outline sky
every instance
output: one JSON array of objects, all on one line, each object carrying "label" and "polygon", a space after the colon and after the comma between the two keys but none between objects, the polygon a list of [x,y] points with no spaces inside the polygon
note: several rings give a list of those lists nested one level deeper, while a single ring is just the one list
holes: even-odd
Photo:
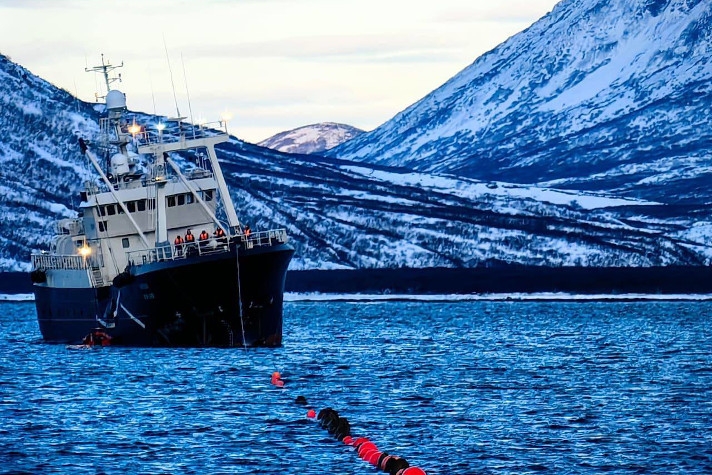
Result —
[{"label": "sky", "polygon": [[279,132],[318,122],[337,122],[368,130],[376,128],[447,81],[479,57],[547,14],[559,0],[144,0],[140,2],[105,0],[0,0],[0,52],[40,77],[86,101],[94,102],[96,93],[106,94],[102,78],[84,70],[101,64],[102,59],[119,66],[122,79],[111,86],[126,92],[128,109],[210,122],[226,118],[230,134],[254,144]]}]

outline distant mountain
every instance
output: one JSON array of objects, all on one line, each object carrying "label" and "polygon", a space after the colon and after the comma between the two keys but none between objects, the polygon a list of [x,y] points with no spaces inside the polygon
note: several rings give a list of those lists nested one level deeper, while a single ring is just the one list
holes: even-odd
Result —
[{"label": "distant mountain", "polygon": [[450,173],[471,178],[609,192],[656,201],[689,205],[712,202],[712,47],[712,2],[699,0],[564,0],[538,22],[484,55],[452,79],[381,126],[326,153],[331,156],[374,164],[401,166],[432,173]]},{"label": "distant mountain", "polygon": [[301,127],[291,130],[279,133],[263,141],[258,143],[258,145],[286,153],[305,154],[320,153],[346,142],[363,133],[362,130],[348,125],[329,122],[325,122]]}]

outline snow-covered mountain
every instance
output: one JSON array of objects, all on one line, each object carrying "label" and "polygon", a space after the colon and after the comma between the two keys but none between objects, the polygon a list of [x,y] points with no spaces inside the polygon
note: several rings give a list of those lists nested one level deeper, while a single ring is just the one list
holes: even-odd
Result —
[{"label": "snow-covered mountain", "polygon": [[450,173],[473,178],[617,193],[669,203],[707,203],[712,201],[712,111],[712,2],[705,0],[563,0],[546,17],[479,58],[452,79],[381,126],[327,153],[345,159],[412,168],[423,172]]},{"label": "snow-covered mountain", "polygon": [[0,217],[0,271],[26,268],[30,249],[47,246],[50,224],[53,220],[74,215],[73,207],[80,202],[76,193],[80,185],[92,177],[85,162],[75,155],[76,134],[91,136],[98,134],[98,116],[91,106],[75,99],[68,93],[55,87],[0,55]]},{"label": "snow-covered mountain", "polygon": [[[240,218],[255,230],[286,226],[297,250],[292,268],[469,267],[496,260],[541,265],[629,265],[708,264],[712,258],[712,224],[709,220],[709,119],[702,112],[709,99],[709,54],[702,54],[709,37],[709,4],[673,0],[669,2],[566,0],[541,21],[483,57],[439,89],[375,131],[360,136],[336,149],[335,157],[285,154],[234,139],[217,147]],[[77,136],[96,138],[100,111],[76,99],[0,55],[0,217],[0,270],[27,269],[31,250],[48,246],[53,219],[74,214],[84,180],[93,179],[76,143]],[[653,63],[663,45],[670,65],[677,62],[675,50],[668,51],[673,31],[689,36],[688,50],[679,50],[688,70],[679,65],[663,84],[624,72],[638,62]],[[624,63],[609,53],[632,43],[633,36],[651,47],[640,46]],[[606,46],[607,32],[595,24],[619,25],[617,45]],[[562,75],[572,61],[570,55],[578,57],[578,74]],[[137,123],[152,124],[156,118],[136,113]],[[554,45],[559,45],[561,55],[547,57]],[[630,95],[613,94],[625,84]],[[628,114],[617,111],[626,97]],[[636,33],[646,27],[650,38]],[[690,33],[693,24],[700,25],[696,35]],[[585,36],[588,29],[604,36]],[[610,87],[599,86],[605,75]]]},{"label": "snow-covered mountain", "polygon": [[286,153],[301,154],[305,154],[320,153],[335,147],[363,133],[364,131],[349,125],[330,122],[325,122],[301,127],[279,133],[258,143],[258,145]]}]

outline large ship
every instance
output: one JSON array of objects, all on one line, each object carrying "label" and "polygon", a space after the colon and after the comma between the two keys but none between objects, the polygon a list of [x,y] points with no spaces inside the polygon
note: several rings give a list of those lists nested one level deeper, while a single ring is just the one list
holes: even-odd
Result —
[{"label": "large ship", "polygon": [[184,123],[181,118],[151,128],[128,121],[125,94],[111,87],[108,72],[112,67],[101,61],[107,88],[105,117],[100,118],[100,139],[96,145],[79,138],[78,150],[85,155],[98,176],[85,184],[78,218],[58,220],[49,250],[33,253],[31,275],[40,331],[45,341],[73,344],[99,341],[116,345],[145,346],[281,346],[283,325],[283,294],[288,265],[294,252],[285,229],[253,231],[239,221],[214,148],[230,139],[224,121],[213,127]]}]

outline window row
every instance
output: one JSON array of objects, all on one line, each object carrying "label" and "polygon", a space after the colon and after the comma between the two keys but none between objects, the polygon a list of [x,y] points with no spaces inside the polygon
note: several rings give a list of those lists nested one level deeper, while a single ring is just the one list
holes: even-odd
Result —
[{"label": "window row", "polygon": [[[147,209],[151,210],[155,209],[155,199],[149,199],[147,200],[143,200],[129,201],[125,202],[126,209],[131,213],[144,211]],[[99,212],[100,216],[111,216],[117,214],[124,214],[123,208],[117,204],[108,204],[99,206]]]},{"label": "window row", "polygon": [[[131,213],[155,209],[155,199],[129,201],[125,202],[126,209]],[[173,195],[166,198],[168,207],[183,206],[181,205],[190,204],[194,202],[194,197],[190,192],[185,194]],[[112,216],[118,214],[124,214],[123,208],[117,204],[109,204],[99,206],[99,212],[100,216]],[[214,190],[205,190],[199,192],[201,197],[204,201],[208,202],[213,200]]]},{"label": "window row", "polygon": [[[195,199],[192,193],[186,193],[184,194],[172,195],[167,197],[167,206],[170,207],[180,206],[194,203]],[[212,201],[213,197],[213,190],[206,190],[198,192],[202,200],[206,202]]]},{"label": "window row", "polygon": [[182,194],[170,196],[167,197],[167,207],[181,206],[187,204],[192,204],[194,201],[194,196],[189,193],[185,194]]}]

